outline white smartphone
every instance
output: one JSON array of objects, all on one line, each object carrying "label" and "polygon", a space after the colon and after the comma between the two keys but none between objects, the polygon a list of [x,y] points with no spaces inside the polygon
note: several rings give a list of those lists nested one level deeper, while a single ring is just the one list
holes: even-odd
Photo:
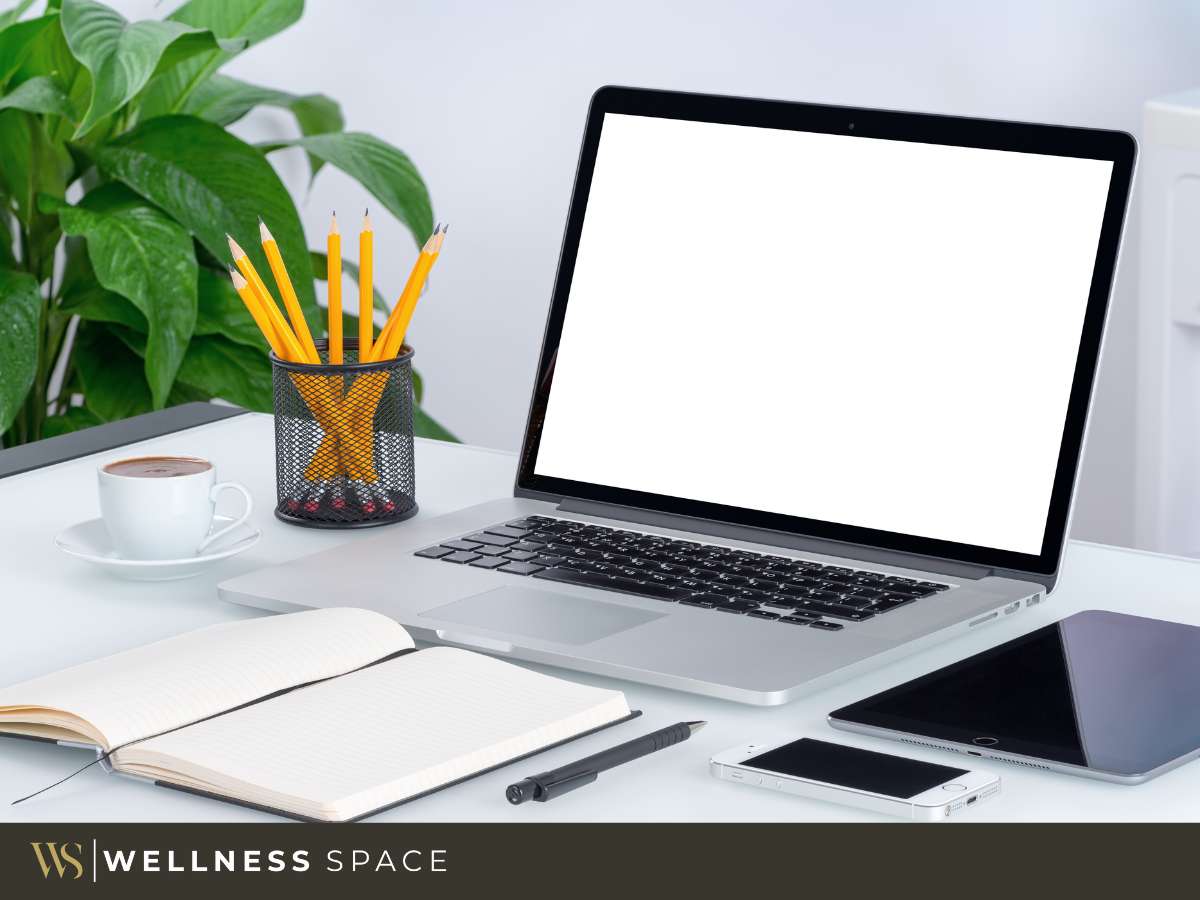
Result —
[{"label": "white smartphone", "polygon": [[782,745],[745,744],[718,754],[710,758],[710,773],[718,779],[831,802],[920,821],[940,821],[1000,792],[1000,778],[992,773],[934,764],[804,737]]}]

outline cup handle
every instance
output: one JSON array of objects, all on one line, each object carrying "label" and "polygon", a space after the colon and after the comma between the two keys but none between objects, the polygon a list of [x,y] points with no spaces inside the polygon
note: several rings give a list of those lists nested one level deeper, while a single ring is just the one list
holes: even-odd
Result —
[{"label": "cup handle", "polygon": [[245,508],[241,516],[225,527],[208,536],[200,545],[197,550],[197,554],[201,553],[211,544],[247,521],[253,510],[253,500],[248,490],[241,484],[234,482],[222,482],[214,485],[210,490],[210,499],[215,503],[218,495],[222,490],[229,489],[239,492],[245,500]]}]

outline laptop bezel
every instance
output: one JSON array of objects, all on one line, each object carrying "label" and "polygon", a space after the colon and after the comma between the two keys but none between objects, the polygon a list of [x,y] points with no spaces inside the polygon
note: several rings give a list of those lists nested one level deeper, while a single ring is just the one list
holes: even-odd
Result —
[{"label": "laptop bezel", "polygon": [[[608,86],[597,90],[590,103],[527,422],[514,492],[517,497],[583,501],[880,550],[1053,579],[1061,559],[1123,227],[1127,209],[1136,153],[1135,140],[1125,132],[912,113]],[[553,364],[562,332],[604,116],[609,113],[731,124],[1104,160],[1113,165],[1046,524],[1040,553],[1030,554],[723,505],[535,474],[536,460],[553,374]]]}]

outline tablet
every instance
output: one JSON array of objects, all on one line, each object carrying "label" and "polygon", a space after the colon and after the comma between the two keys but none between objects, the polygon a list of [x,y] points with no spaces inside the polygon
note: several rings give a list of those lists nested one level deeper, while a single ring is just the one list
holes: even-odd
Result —
[{"label": "tablet", "polygon": [[831,713],[828,721],[836,728],[1122,783],[1140,783],[1200,755],[1200,627],[1096,610],[1081,613]]}]

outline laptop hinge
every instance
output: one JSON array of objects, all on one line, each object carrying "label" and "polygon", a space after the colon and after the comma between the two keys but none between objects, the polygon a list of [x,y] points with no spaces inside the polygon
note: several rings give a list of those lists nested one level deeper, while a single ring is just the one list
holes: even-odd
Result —
[{"label": "laptop hinge", "polygon": [[956,578],[975,580],[996,573],[992,568],[913,554],[878,549],[859,545],[701,519],[596,502],[568,498],[561,501],[557,508],[562,511],[609,519],[701,534],[737,541],[760,544],[933,573]]}]

